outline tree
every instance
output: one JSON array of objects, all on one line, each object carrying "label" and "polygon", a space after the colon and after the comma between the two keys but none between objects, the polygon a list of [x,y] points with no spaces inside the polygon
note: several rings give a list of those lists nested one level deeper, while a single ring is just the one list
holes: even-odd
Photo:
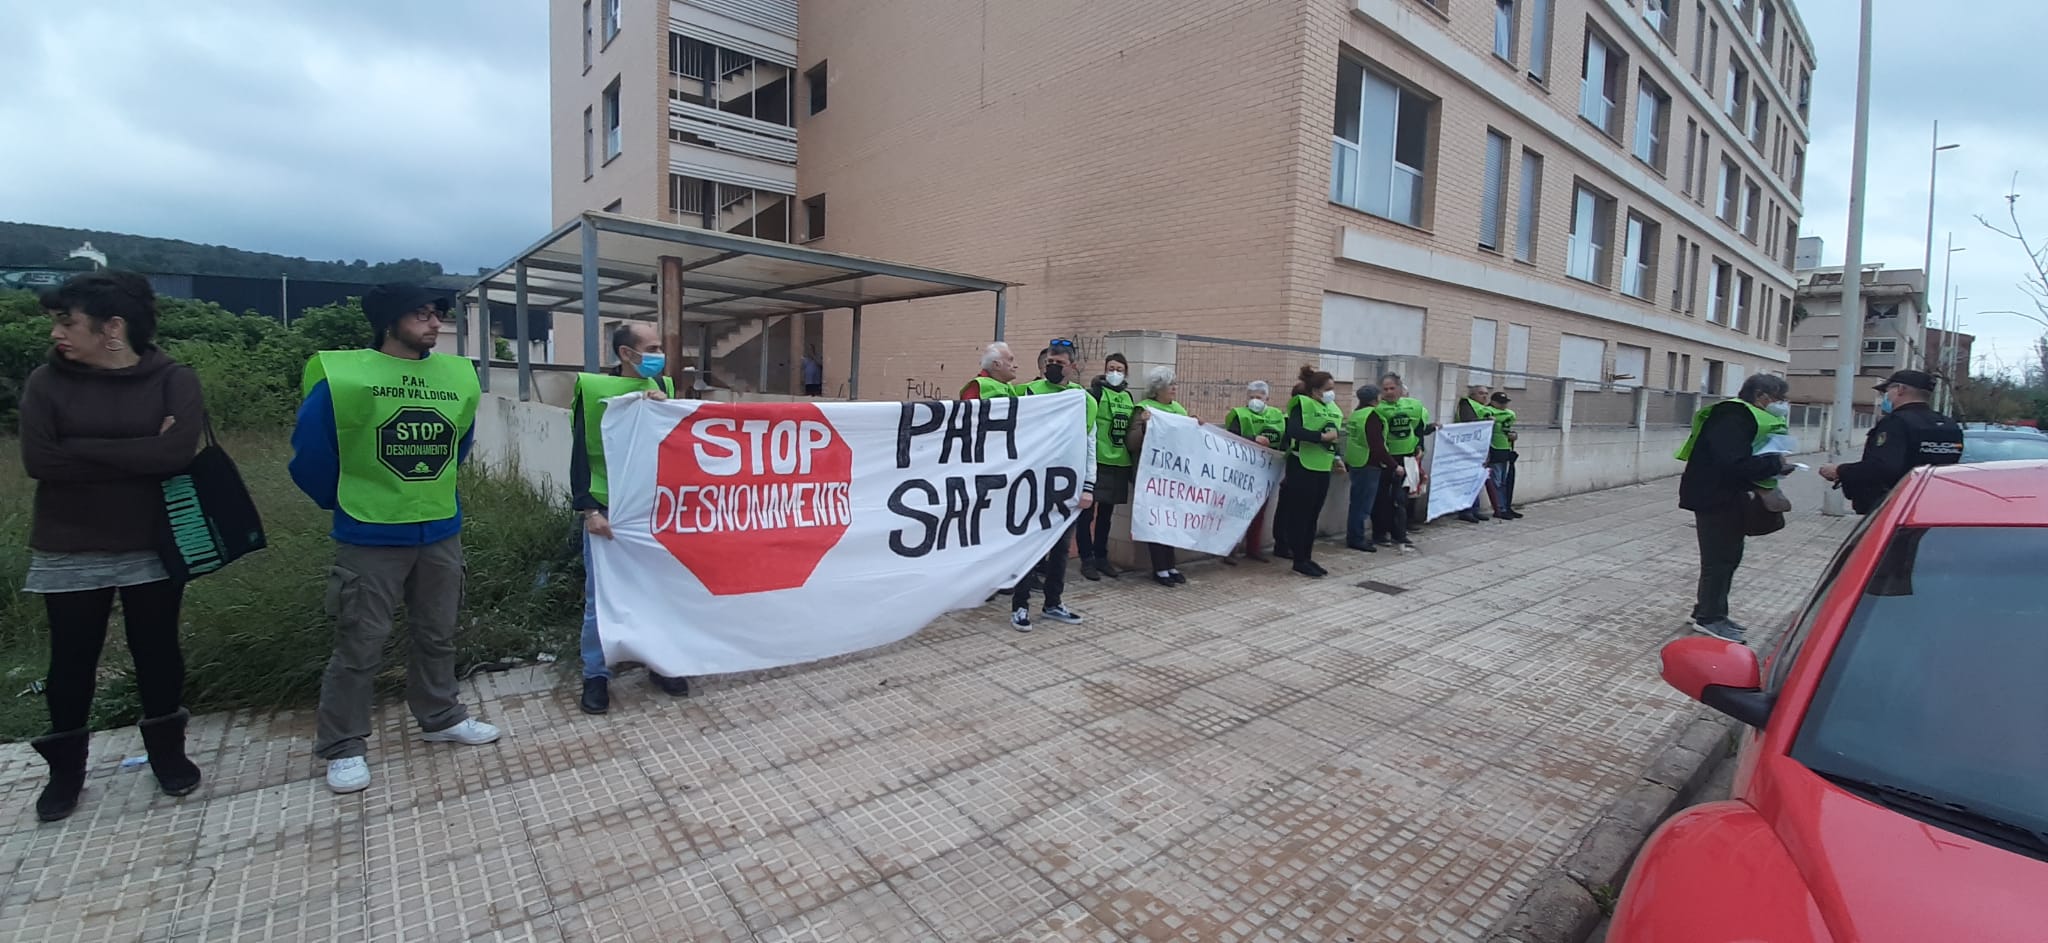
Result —
[{"label": "tree", "polygon": [[374,334],[361,309],[359,297],[351,297],[342,303],[308,308],[293,322],[293,329],[312,343],[315,350],[344,350],[365,348],[371,344]]},{"label": "tree", "polygon": [[[2030,240],[2017,213],[2017,204],[2021,196],[2017,188],[2017,173],[2013,178],[2011,191],[2006,196],[2009,223],[2005,225],[1996,224],[1979,213],[1977,220],[1986,228],[2018,243],[2028,262],[2018,286],[2026,293],[2034,308],[2034,312],[2007,311],[1985,312],[2019,316],[2048,327],[2048,241],[2037,243]],[[2048,387],[2048,334],[2044,334],[2034,345],[2032,361],[2025,369],[2028,385],[2036,387]]]}]

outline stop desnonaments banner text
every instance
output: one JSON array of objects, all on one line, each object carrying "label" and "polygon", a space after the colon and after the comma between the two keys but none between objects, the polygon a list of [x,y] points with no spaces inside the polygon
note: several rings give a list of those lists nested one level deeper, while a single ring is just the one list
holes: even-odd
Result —
[{"label": "stop desnonaments banner text", "polygon": [[1215,555],[1227,555],[1244,535],[1253,517],[1261,513],[1279,474],[1276,453],[1195,419],[1154,410],[1148,418],[1143,448],[1133,486],[1132,540],[1158,543]]},{"label": "stop desnonaments banner text", "polygon": [[1082,490],[1084,391],[988,400],[893,403],[719,403],[627,397],[611,400],[603,421],[613,539],[592,541],[598,620],[607,662],[638,661],[667,676],[692,676],[764,669],[857,651],[908,637],[945,611],[979,605],[996,589],[1011,585],[1067,534]]},{"label": "stop desnonaments banner text", "polygon": [[1443,425],[1437,430],[1427,455],[1430,466],[1430,480],[1427,498],[1427,520],[1469,509],[1485,484],[1486,476],[1485,463],[1495,426],[1490,420]]}]

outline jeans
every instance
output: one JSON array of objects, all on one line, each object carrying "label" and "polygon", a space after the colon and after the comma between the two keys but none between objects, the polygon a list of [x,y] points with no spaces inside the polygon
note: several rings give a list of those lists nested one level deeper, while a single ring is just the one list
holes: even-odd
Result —
[{"label": "jeans", "polygon": [[1495,480],[1497,482],[1499,498],[1502,506],[1509,510],[1513,510],[1514,504],[1515,461],[1509,460],[1494,466]]},{"label": "jeans", "polygon": [[45,695],[54,734],[86,728],[97,684],[97,671],[106,638],[113,602],[117,594],[121,598],[128,647],[135,666],[135,679],[145,720],[175,714],[183,704],[184,667],[178,637],[183,585],[169,580],[137,585],[44,595],[50,628],[50,658]]},{"label": "jeans", "polygon": [[1382,470],[1379,466],[1368,466],[1350,468],[1348,473],[1349,483],[1349,503],[1347,517],[1347,544],[1354,546],[1364,544],[1367,540],[1366,525],[1374,512]]},{"label": "jeans", "polygon": [[1045,608],[1052,609],[1062,605],[1068,558],[1067,549],[1071,528],[1037,565],[1023,575],[1012,590],[1013,608],[1029,609],[1033,591],[1043,585]]},{"label": "jeans", "polygon": [[1727,509],[1695,512],[1696,532],[1700,555],[1700,573],[1692,618],[1698,624],[1704,625],[1727,619],[1729,615],[1729,597],[1734,575],[1742,560],[1746,533],[1740,506],[1732,503]]},{"label": "jeans", "polygon": [[591,551],[593,537],[586,532],[583,536],[583,561],[586,574],[585,587],[585,600],[580,640],[580,651],[582,666],[582,677],[586,679],[611,679],[612,673],[605,661],[598,625],[595,582]]}]

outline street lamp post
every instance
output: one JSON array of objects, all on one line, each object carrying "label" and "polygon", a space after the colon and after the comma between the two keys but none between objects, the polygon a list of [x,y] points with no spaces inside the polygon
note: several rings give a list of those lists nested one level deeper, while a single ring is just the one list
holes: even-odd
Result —
[{"label": "street lamp post", "polygon": [[[1854,396],[1861,360],[1863,313],[1861,293],[1861,260],[1867,172],[1872,44],[1872,0],[1861,0],[1855,114],[1842,298],[1841,362],[1836,372],[1830,454],[1834,464],[1848,461],[1851,438],[1855,428]],[[1824,493],[1823,514],[1844,517],[1849,511],[1839,489],[1833,487]]]},{"label": "street lamp post", "polygon": [[1951,318],[1953,307],[1946,303],[1950,288],[1953,253],[1966,251],[1966,247],[1953,247],[1953,232],[1948,234],[1944,270],[1944,285],[1940,300],[1942,305],[1939,317],[1943,339],[1942,360],[1935,367],[1941,370],[1946,381],[1943,385],[1942,411],[1946,411],[1953,403],[1954,377],[1947,372],[1946,365],[1950,360],[1954,345]]},{"label": "street lamp post", "polygon": [[[1922,273],[1924,286],[1931,282],[1931,260],[1932,234],[1936,205],[1936,188],[1938,176],[1938,163],[1940,152],[1957,148],[1959,144],[1941,145],[1939,134],[1939,123],[1937,119],[1933,124],[1933,133],[1930,154],[1930,168],[1929,201],[1927,217]],[[1923,288],[1922,299],[1928,296]],[[1916,367],[1920,364],[1908,364],[1909,367]]]}]

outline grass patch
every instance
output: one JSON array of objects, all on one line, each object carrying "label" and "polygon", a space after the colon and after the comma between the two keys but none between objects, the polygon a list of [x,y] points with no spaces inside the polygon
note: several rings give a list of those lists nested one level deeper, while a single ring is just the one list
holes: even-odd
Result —
[{"label": "grass patch", "polygon": [[[182,642],[187,666],[186,703],[195,713],[240,707],[273,708],[314,702],[331,647],[332,626],[324,611],[325,580],[333,557],[329,513],[316,508],[291,482],[286,466],[290,453],[286,432],[224,434],[223,444],[234,456],[264,518],[270,547],[188,586],[182,616]],[[572,659],[582,606],[582,571],[572,512],[515,476],[484,471],[474,462],[462,472],[468,587],[458,648],[458,668],[547,652]],[[48,729],[42,696],[26,692],[47,670],[48,630],[41,599],[20,592],[29,557],[27,546],[33,487],[17,460],[0,462],[0,739],[24,739]],[[93,714],[94,729],[131,724],[139,716],[139,702],[118,609],[110,627]],[[409,638],[402,617],[388,647],[382,686],[402,687]],[[19,453],[15,442],[1,441],[10,456]]]}]

